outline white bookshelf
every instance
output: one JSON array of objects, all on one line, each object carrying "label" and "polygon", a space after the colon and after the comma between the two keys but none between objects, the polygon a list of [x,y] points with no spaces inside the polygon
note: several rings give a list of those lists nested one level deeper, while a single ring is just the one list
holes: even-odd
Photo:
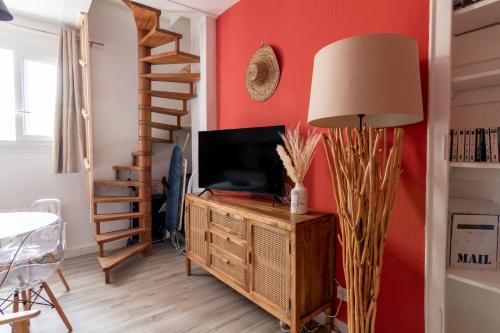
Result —
[{"label": "white bookshelf", "polygon": [[495,293],[500,294],[500,271],[488,271],[470,270],[448,269],[447,272],[447,277],[454,280],[476,287],[484,289]]},{"label": "white bookshelf", "polygon": [[491,70],[462,76],[454,77],[452,81],[453,90],[458,91],[471,90],[483,88],[500,85],[500,69]]},{"label": "white bookshelf", "polygon": [[463,168],[482,169],[500,169],[500,163],[482,162],[450,162],[449,165],[452,168]]},{"label": "white bookshelf", "polygon": [[[482,128],[500,126],[500,45],[500,0],[483,0],[453,12],[453,31],[451,52],[453,101],[448,120],[451,128]],[[444,221],[449,229],[452,214],[473,214],[500,215],[500,172],[500,163],[482,162],[448,162],[448,221]],[[477,287],[495,300],[493,304],[494,308],[500,308],[500,270],[488,271],[452,269],[446,269],[447,297],[446,305],[447,327],[454,327],[453,333],[471,332],[470,327],[475,327],[474,331],[482,332],[484,327],[479,310],[485,304]],[[500,328],[500,316],[492,321]],[[460,284],[452,283],[457,280]]]},{"label": "white bookshelf", "polygon": [[454,35],[457,35],[476,30],[500,22],[500,0],[483,0],[474,4],[458,10],[454,11],[454,24],[453,31]]}]

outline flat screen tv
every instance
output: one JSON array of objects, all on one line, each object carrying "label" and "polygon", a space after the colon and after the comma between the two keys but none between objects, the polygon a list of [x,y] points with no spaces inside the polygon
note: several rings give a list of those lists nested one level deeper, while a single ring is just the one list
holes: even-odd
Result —
[{"label": "flat screen tv", "polygon": [[283,192],[285,173],[283,165],[276,151],[276,146],[283,142],[279,134],[285,131],[285,126],[264,127],[208,131],[199,132],[199,187],[207,189],[255,193],[281,196]]}]

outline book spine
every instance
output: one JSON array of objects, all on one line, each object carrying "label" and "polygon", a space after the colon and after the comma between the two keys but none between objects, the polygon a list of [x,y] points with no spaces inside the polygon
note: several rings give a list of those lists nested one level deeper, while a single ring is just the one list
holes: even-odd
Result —
[{"label": "book spine", "polygon": [[453,131],[452,146],[452,161],[457,161],[458,157],[458,130],[455,129],[451,131]]},{"label": "book spine", "polygon": [[470,155],[469,160],[470,162],[474,162],[475,161],[476,145],[476,131],[475,129],[471,129],[470,138],[470,143],[469,151]]},{"label": "book spine", "polygon": [[498,129],[496,128],[490,128],[490,140],[491,158],[491,162],[494,162],[498,163],[499,162],[498,149]]},{"label": "book spine", "polygon": [[469,162],[470,150],[470,129],[465,129],[465,137],[464,142],[465,146],[464,151],[464,160],[465,162]]},{"label": "book spine", "polygon": [[465,140],[465,130],[461,129],[459,130],[458,143],[458,160],[459,162],[463,162],[464,160]]},{"label": "book spine", "polygon": [[491,162],[491,153],[490,136],[490,132],[489,128],[485,128],[484,130],[485,140],[485,148],[486,162]]},{"label": "book spine", "polygon": [[485,130],[486,129],[482,128],[480,130],[480,160],[481,162],[485,162],[486,160],[486,147],[485,134]]},{"label": "book spine", "polygon": [[476,130],[476,141],[475,145],[476,149],[475,156],[475,160],[476,162],[480,162],[481,160],[481,131],[478,127]]},{"label": "book spine", "polygon": [[454,130],[450,129],[449,136],[449,161],[452,161],[453,153],[453,131]]}]

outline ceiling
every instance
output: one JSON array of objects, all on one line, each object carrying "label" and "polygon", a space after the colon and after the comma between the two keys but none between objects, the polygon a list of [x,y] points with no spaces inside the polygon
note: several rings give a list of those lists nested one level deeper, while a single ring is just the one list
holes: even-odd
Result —
[{"label": "ceiling", "polygon": [[[37,16],[53,21],[74,25],[77,23],[81,11],[87,12],[90,7],[92,0],[3,0],[8,8],[25,14]],[[136,0],[136,1],[162,10],[173,11],[193,11],[213,17],[217,17],[239,0]],[[102,0],[93,0],[96,1],[104,1]]]},{"label": "ceiling", "polygon": [[40,17],[65,24],[75,25],[78,21],[80,12],[83,11],[88,12],[92,0],[4,0],[7,7],[15,12]]},{"label": "ceiling", "polygon": [[209,16],[216,17],[223,13],[227,9],[240,0],[134,0],[137,2],[153,7],[164,10],[171,11],[196,11],[202,14],[205,14]]}]

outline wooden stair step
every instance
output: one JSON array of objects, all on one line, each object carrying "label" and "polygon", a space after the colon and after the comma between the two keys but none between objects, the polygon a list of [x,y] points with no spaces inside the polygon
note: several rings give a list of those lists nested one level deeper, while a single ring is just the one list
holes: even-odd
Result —
[{"label": "wooden stair step", "polygon": [[139,218],[140,218],[146,215],[144,213],[136,212],[126,212],[124,213],[117,213],[95,214],[94,217],[94,222],[98,223],[103,222],[115,221]]},{"label": "wooden stair step", "polygon": [[139,108],[144,109],[153,112],[158,113],[175,116],[184,116],[188,114],[188,112],[184,110],[168,108],[161,107],[147,106],[142,106]]},{"label": "wooden stair step", "polygon": [[156,143],[173,143],[174,141],[170,139],[158,138],[152,137],[150,138],[151,142]]},{"label": "wooden stair step", "polygon": [[176,125],[167,124],[155,122],[151,122],[150,125],[152,128],[164,130],[169,131],[181,130],[179,129],[183,128]]},{"label": "wooden stair step", "polygon": [[152,7],[147,6],[142,4],[127,0],[123,0],[132,11],[136,22],[136,26],[141,30],[151,30],[159,25],[159,16],[161,15],[161,11]]},{"label": "wooden stair step", "polygon": [[186,83],[192,83],[196,82],[200,80],[200,73],[146,73],[144,74],[139,74],[139,77],[145,79],[149,79],[153,81],[169,82]]},{"label": "wooden stair step", "polygon": [[139,93],[149,94],[153,97],[165,98],[170,99],[186,101],[197,97],[197,95],[195,94],[184,93],[172,92],[159,91],[149,90],[140,90]]},{"label": "wooden stair step", "polygon": [[109,254],[104,257],[98,257],[98,260],[101,266],[103,271],[108,271],[114,268],[124,261],[132,256],[141,252],[146,248],[147,248],[148,244],[133,244],[135,245],[128,246],[124,248],[117,250]]},{"label": "wooden stair step", "polygon": [[94,203],[123,203],[138,202],[143,201],[140,197],[124,196],[95,196],[93,199]]},{"label": "wooden stair step", "polygon": [[109,232],[108,232],[96,235],[95,238],[98,244],[100,245],[106,243],[115,241],[121,239],[128,238],[132,236],[140,234],[146,231],[146,229],[142,228],[133,228],[131,229],[120,230]]},{"label": "wooden stair step", "polygon": [[144,170],[144,168],[137,166],[127,166],[120,165],[116,166],[112,166],[113,170],[124,171],[131,171],[129,172],[135,171],[139,171]]},{"label": "wooden stair step", "polygon": [[139,41],[139,45],[153,48],[164,45],[182,38],[182,34],[180,34],[170,31],[158,28],[154,28],[149,32]]},{"label": "wooden stair step", "polygon": [[196,55],[176,50],[173,51],[166,52],[153,55],[141,58],[140,57],[140,61],[146,62],[153,65],[168,64],[173,64],[196,63],[200,63],[200,57]]},{"label": "wooden stair step", "polygon": [[95,182],[94,180],[94,185],[99,186],[99,185],[104,186],[110,186],[125,187],[129,187],[133,186],[136,187],[141,186],[141,183],[137,181],[133,181],[115,180],[96,180]]}]

